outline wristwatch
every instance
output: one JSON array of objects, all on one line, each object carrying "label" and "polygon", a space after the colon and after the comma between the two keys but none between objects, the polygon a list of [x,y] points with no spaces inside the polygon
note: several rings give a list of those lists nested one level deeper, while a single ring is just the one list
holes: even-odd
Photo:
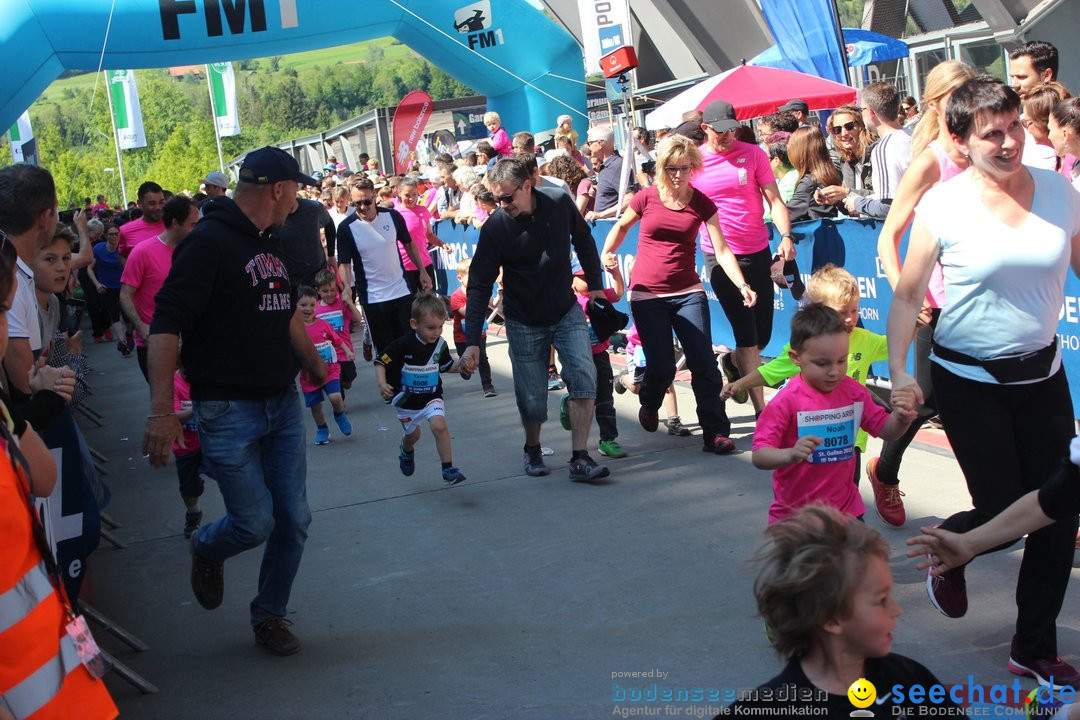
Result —
[{"label": "wristwatch", "polygon": [[781,235],[781,240],[786,239],[784,238],[790,239],[794,241],[794,238],[791,233],[785,233]]}]

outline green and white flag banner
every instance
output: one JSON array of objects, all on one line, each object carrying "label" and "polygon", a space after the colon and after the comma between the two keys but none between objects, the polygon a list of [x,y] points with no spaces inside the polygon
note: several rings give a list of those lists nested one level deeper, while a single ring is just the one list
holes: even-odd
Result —
[{"label": "green and white flag banner", "polygon": [[17,163],[24,162],[23,146],[34,138],[30,122],[28,111],[24,111],[15,124],[10,128],[9,135],[9,143],[11,147],[12,159],[13,163]]},{"label": "green and white flag banner", "polygon": [[214,63],[209,65],[208,78],[211,97],[219,137],[234,136],[240,134],[240,127],[237,108],[235,77],[231,61],[223,63]]},{"label": "green and white flag banner", "polygon": [[112,108],[118,147],[124,150],[145,147],[146,141],[134,70],[111,70],[105,71],[108,81],[110,102]]}]

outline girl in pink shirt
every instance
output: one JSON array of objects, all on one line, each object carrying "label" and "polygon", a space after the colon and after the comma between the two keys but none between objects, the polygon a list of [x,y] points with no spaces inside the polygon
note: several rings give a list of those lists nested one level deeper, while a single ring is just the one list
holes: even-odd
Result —
[{"label": "girl in pink shirt", "polygon": [[313,385],[304,372],[300,372],[300,385],[305,397],[305,404],[310,409],[316,425],[315,445],[329,444],[329,431],[322,408],[324,394],[330,401],[336,422],[343,435],[348,436],[352,431],[351,423],[346,413],[341,388],[341,368],[339,359],[354,359],[353,353],[329,323],[315,316],[317,305],[317,292],[308,286],[301,286],[298,290],[297,306],[300,311],[307,332],[328,370],[325,384],[321,386]]}]

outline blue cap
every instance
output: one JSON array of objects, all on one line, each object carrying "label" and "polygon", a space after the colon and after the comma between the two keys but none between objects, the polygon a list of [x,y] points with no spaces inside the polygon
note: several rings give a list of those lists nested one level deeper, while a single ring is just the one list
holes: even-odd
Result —
[{"label": "blue cap", "polygon": [[318,183],[311,177],[301,172],[298,162],[289,154],[277,147],[267,146],[251,152],[246,155],[239,172],[239,182],[263,185],[292,180],[304,185],[314,186]]}]

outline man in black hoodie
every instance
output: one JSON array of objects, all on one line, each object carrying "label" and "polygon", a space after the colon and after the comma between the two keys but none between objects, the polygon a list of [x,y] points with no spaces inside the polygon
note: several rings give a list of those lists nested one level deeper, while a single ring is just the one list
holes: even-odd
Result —
[{"label": "man in black hoodie", "polygon": [[280,242],[273,233],[296,207],[299,184],[313,185],[315,181],[301,173],[297,161],[279,148],[265,147],[246,155],[232,199],[221,197],[206,206],[204,216],[175,252],[172,268],[158,296],[150,330],[148,358],[152,400],[143,446],[153,466],[163,467],[182,428],[174,412],[173,391],[178,346],[183,336],[182,362],[191,393],[203,456],[220,488],[227,515],[192,535],[192,587],[198,602],[209,610],[219,606],[223,596],[223,562],[228,558],[266,542],[257,593],[249,608],[256,640],[280,656],[296,653],[301,647],[285,619],[291,587],[301,559],[311,517],[306,498],[305,432],[294,378],[301,367],[320,386],[328,370],[316,352],[294,307],[296,297],[283,261]]}]

